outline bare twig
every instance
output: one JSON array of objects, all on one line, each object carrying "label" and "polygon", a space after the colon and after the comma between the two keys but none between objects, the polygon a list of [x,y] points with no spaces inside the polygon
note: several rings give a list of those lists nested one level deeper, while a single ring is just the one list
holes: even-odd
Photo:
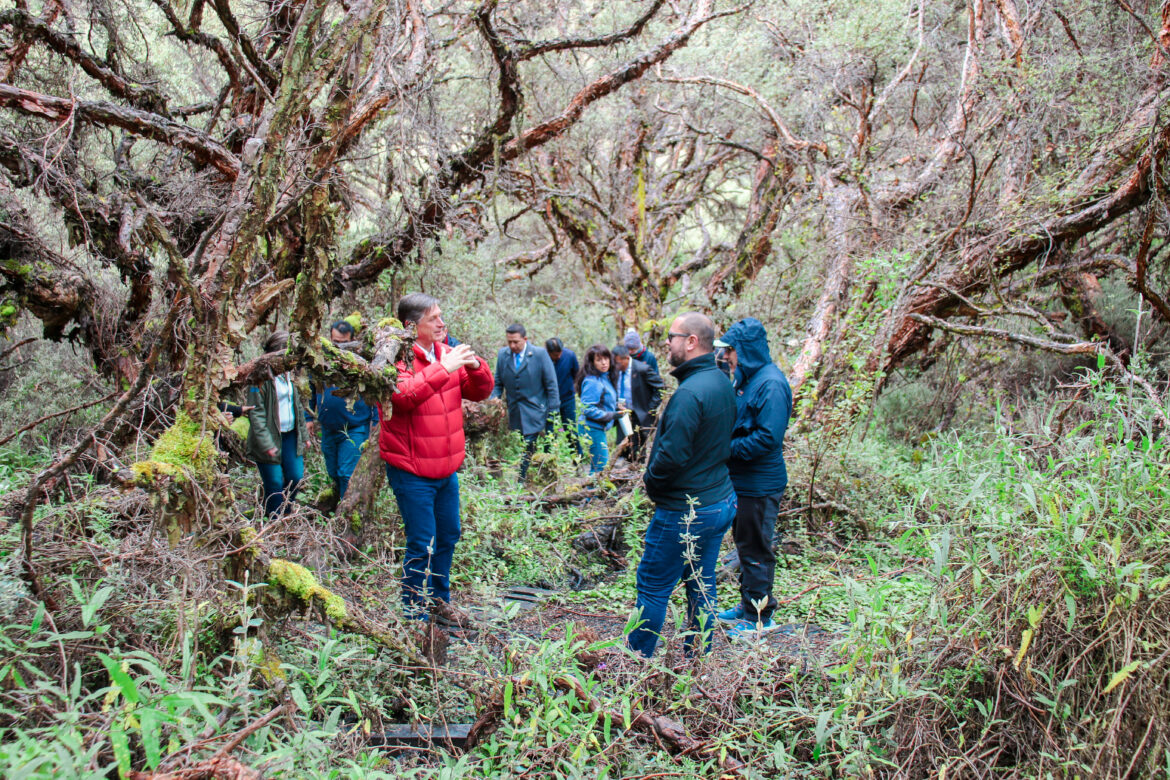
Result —
[{"label": "bare twig", "polygon": [[119,391],[115,391],[105,396],[92,401],[86,402],[64,410],[45,415],[24,426],[18,430],[0,439],[0,446],[3,446],[21,434],[30,430],[49,420],[59,417],[66,416],[78,411],[86,409],[112,399]]}]

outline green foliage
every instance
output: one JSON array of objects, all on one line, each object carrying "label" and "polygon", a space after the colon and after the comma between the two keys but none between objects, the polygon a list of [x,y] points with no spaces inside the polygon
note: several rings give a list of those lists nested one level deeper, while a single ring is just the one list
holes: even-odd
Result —
[{"label": "green foliage", "polygon": [[[73,591],[82,620],[76,630],[57,630],[42,606],[19,622],[5,624],[0,632],[0,683],[6,694],[0,698],[0,775],[10,778],[93,778],[159,769],[190,745],[205,744],[213,750],[216,740],[204,741],[205,734],[231,735],[258,718],[283,698],[249,686],[253,669],[234,654],[202,660],[196,652],[193,633],[185,634],[174,654],[156,656],[142,650],[122,651],[111,643],[111,625],[103,617],[103,607],[115,589],[106,586],[88,595],[76,586]],[[364,727],[346,718],[365,718],[384,704],[371,685],[359,700],[343,681],[358,667],[375,676],[379,673],[369,653],[359,646],[344,651],[334,639],[309,637],[316,647],[302,645],[282,667],[297,709],[291,719],[278,719],[245,739],[243,747],[258,757],[272,777],[324,777],[330,765],[352,778],[389,778],[393,775],[378,767],[385,762],[375,753],[362,753],[335,761],[333,743]],[[60,654],[75,659],[68,667],[47,671],[46,657]]]},{"label": "green foliage", "polygon": [[[578,506],[539,507],[514,477],[521,448],[515,438],[476,453],[461,474],[464,530],[454,570],[456,601],[483,607],[514,584],[562,586],[586,578],[591,589],[556,595],[534,613],[487,617],[479,637],[457,636],[442,671],[432,676],[394,664],[376,642],[320,626],[315,610],[286,623],[265,617],[252,585],[195,604],[165,590],[146,592],[120,552],[127,521],[98,493],[40,509],[41,527],[83,528],[104,569],[84,557],[50,579],[67,604],[51,617],[23,598],[13,531],[5,539],[0,564],[0,772],[6,776],[85,777],[168,768],[167,758],[210,729],[214,737],[194,760],[283,702],[290,712],[247,737],[239,754],[274,777],[619,777],[637,774],[709,775],[719,754],[738,756],[763,776],[927,776],[962,753],[971,757],[1008,743],[1014,752],[993,768],[1006,775],[1092,774],[1096,761],[1135,761],[1149,775],[1164,761],[1154,729],[1150,750],[1124,755],[1106,748],[1112,723],[1135,744],[1146,725],[1166,722],[1164,638],[1170,582],[1170,534],[1161,520],[1170,508],[1170,452],[1150,425],[1150,409],[1097,374],[1090,374],[1079,402],[1042,410],[1008,398],[985,426],[912,437],[907,431],[928,420],[926,377],[882,397],[864,438],[856,421],[842,412],[811,433],[796,428],[789,435],[791,485],[777,576],[778,620],[790,631],[763,642],[729,646],[718,636],[714,656],[694,666],[677,655],[684,608],[681,590],[671,602],[665,648],[647,665],[623,651],[622,627],[636,597],[636,570],[651,506],[641,491]],[[292,548],[270,566],[267,586],[319,604],[344,624],[346,598],[371,612],[397,610],[394,515],[366,518],[372,542],[361,561],[317,576],[300,563],[313,553]],[[462,683],[485,697],[501,696],[500,727],[468,754],[392,756],[365,748],[366,738],[393,722],[468,722],[485,711]],[[670,717],[708,749],[679,757],[625,723],[642,710]],[[576,552],[570,542],[599,516],[623,516],[621,560]],[[572,615],[608,615],[597,641],[578,638]],[[565,440],[547,455],[550,470],[564,476],[575,469]],[[10,451],[0,461],[18,471],[37,467],[37,461]],[[1036,713],[1043,715],[1057,747],[1033,738]],[[850,509],[799,510],[822,496]],[[284,521],[304,533],[325,522],[316,517]],[[734,600],[734,580],[723,580],[721,608]],[[923,419],[900,428],[909,413]],[[251,469],[232,476],[254,481]],[[1141,355],[1130,365],[1147,372]]]},{"label": "green foliage", "polygon": [[[879,452],[885,461],[867,466],[882,471],[889,487],[877,492],[886,532],[907,555],[923,554],[922,578],[908,588],[918,598],[887,600],[886,586],[850,589],[853,629],[844,662],[833,673],[841,707],[888,729],[894,748],[912,729],[927,729],[938,738],[918,765],[898,764],[911,774],[946,756],[947,729],[957,730],[974,753],[983,740],[1013,740],[1016,766],[1060,766],[1062,772],[1090,774],[1104,762],[1158,761],[1157,750],[1141,756],[1102,754],[1095,747],[1111,727],[1139,738],[1151,718],[1164,718],[1165,701],[1157,691],[1167,680],[1167,667],[1158,660],[1159,627],[1170,612],[1170,562],[1164,517],[1170,508],[1170,493],[1164,478],[1170,463],[1165,442],[1150,431],[1147,409],[1095,374],[1089,378],[1089,416],[1069,433],[1060,434],[1054,411],[1037,431],[1019,430],[1004,416],[993,430],[932,437],[890,461],[891,448],[872,444],[846,459],[857,470]],[[1003,685],[1021,686],[1031,702],[1051,715],[1060,748],[1044,751],[1027,736],[1027,711],[999,700]],[[1099,704],[1125,685],[1133,686],[1115,713],[1103,718]],[[1148,670],[1135,686],[1129,679],[1139,668]]]}]

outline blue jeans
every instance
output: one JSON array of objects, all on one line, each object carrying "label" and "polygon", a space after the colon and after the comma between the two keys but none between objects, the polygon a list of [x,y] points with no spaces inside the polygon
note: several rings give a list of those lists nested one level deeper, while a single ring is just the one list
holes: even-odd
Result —
[{"label": "blue jeans", "polygon": [[406,546],[403,563],[402,592],[405,613],[408,618],[427,619],[430,600],[450,601],[450,573],[454,549],[460,535],[460,508],[458,474],[439,479],[422,477],[387,464],[387,477],[396,499],[404,523]]},{"label": "blue jeans", "polygon": [[338,485],[338,501],[344,497],[350,479],[355,469],[361,454],[361,449],[369,434],[369,426],[365,425],[350,429],[343,428],[333,429],[322,428],[321,449],[328,475]]},{"label": "blue jeans", "polygon": [[736,512],[737,501],[734,493],[727,498],[709,506],[695,508],[693,519],[687,522],[690,510],[656,509],[646,532],[645,549],[637,571],[637,593],[636,608],[640,610],[642,623],[630,633],[628,640],[630,648],[648,658],[654,654],[664,622],[669,598],[680,579],[684,580],[687,597],[687,627],[695,633],[687,636],[685,646],[688,655],[693,654],[695,636],[703,630],[703,652],[710,647],[710,628],[714,625],[716,598],[716,568],[722,539],[730,527]]},{"label": "blue jeans", "polygon": [[580,423],[580,436],[589,438],[590,464],[590,474],[600,473],[605,467],[608,461],[607,430],[587,423]]},{"label": "blue jeans", "polygon": [[268,517],[272,517],[289,510],[304,476],[304,467],[303,458],[297,454],[297,433],[295,428],[291,431],[281,434],[281,463],[257,463],[263,486],[265,511]]}]

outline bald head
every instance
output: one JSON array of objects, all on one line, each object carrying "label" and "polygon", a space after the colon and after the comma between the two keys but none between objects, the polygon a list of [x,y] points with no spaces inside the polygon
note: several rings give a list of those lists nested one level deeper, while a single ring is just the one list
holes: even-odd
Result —
[{"label": "bald head", "polygon": [[713,321],[707,316],[699,312],[688,312],[678,316],[676,321],[681,323],[685,332],[692,334],[698,339],[698,348],[696,355],[714,351],[714,344],[715,334]]},{"label": "bald head", "polygon": [[714,328],[712,320],[704,314],[697,312],[687,312],[676,317],[673,321],[667,337],[667,345],[669,353],[669,362],[676,367],[692,359],[712,352],[714,348]]}]

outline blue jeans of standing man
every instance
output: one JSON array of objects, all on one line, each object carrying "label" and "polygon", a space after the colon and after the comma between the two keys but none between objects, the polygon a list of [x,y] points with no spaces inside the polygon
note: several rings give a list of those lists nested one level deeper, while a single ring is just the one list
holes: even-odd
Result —
[{"label": "blue jeans of standing man", "polygon": [[[715,622],[716,588],[716,571],[721,541],[730,527],[736,511],[736,497],[734,493],[727,498],[708,506],[695,508],[691,518],[691,510],[656,509],[647,530],[645,549],[637,571],[637,593],[636,608],[641,610],[642,623],[630,633],[628,641],[630,648],[647,658],[653,655],[664,623],[668,599],[681,578],[684,582],[687,596],[687,627],[695,633],[687,637],[685,647],[688,654],[693,654],[695,637],[701,631],[708,632]],[[702,646],[704,652],[710,647],[709,633],[705,633]]]},{"label": "blue jeans of standing man", "polygon": [[457,473],[441,479],[422,477],[387,464],[387,477],[396,499],[404,524],[406,543],[403,565],[402,596],[406,617],[414,619],[427,619],[431,600],[450,601],[450,573],[454,549],[461,533],[459,487]]},{"label": "blue jeans of standing man", "polygon": [[338,488],[338,500],[340,501],[344,496],[361,454],[361,449],[369,434],[369,425],[365,425],[354,428],[342,428],[336,429],[322,428],[321,449],[327,472]]},{"label": "blue jeans of standing man", "polygon": [[297,454],[297,433],[295,429],[281,434],[281,463],[257,463],[263,486],[265,510],[267,516],[272,517],[289,510],[304,476],[304,467],[303,458]]}]

